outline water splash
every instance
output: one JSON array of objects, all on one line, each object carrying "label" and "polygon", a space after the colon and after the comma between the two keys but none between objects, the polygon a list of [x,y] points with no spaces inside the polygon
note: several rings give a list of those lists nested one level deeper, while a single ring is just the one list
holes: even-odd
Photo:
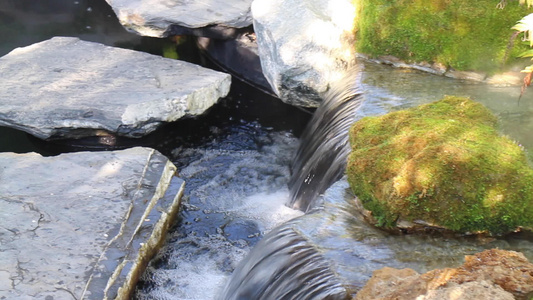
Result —
[{"label": "water splash", "polygon": [[314,114],[302,136],[300,145],[293,160],[291,168],[292,172],[289,183],[290,195],[289,207],[301,210],[305,212],[317,206],[319,196],[332,184],[341,178],[345,170],[346,160],[350,150],[348,139],[348,132],[350,125],[354,122],[357,110],[361,107],[363,96],[357,84],[360,72],[359,67],[354,67],[347,72],[347,76],[332,87],[325,96],[324,100]]}]

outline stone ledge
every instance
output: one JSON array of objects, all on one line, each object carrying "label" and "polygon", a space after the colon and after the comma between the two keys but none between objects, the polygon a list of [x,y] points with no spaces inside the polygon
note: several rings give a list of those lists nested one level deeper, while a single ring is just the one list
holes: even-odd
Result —
[{"label": "stone ledge", "polygon": [[377,58],[373,58],[358,52],[357,57],[374,63],[390,65],[397,68],[413,69],[437,75],[440,75],[461,80],[468,80],[477,82],[481,82],[496,86],[518,86],[522,85],[524,75],[518,71],[511,71],[499,73],[491,76],[481,72],[458,71],[438,63],[431,64],[426,62],[416,63],[408,63],[394,56],[381,56]]},{"label": "stone ledge", "polygon": [[0,58],[0,80],[2,84],[0,91],[0,125],[22,130],[42,139],[61,138],[77,138],[101,135],[107,133],[136,138],[141,137],[153,131],[165,122],[171,122],[186,117],[200,115],[228,93],[231,81],[230,75],[218,72],[179,60],[169,59],[136,51],[112,47],[68,37],[57,37],[25,47],[16,49]]},{"label": "stone ledge", "polygon": [[166,1],[156,0],[133,1],[129,0],[106,0],[109,5],[113,8],[120,22],[125,28],[142,36],[159,37],[166,37],[170,35],[176,26],[188,28],[207,28],[216,26],[215,30],[231,31],[231,28],[242,28],[252,25],[252,17],[250,11],[250,6],[253,0],[239,0],[225,1],[215,0],[193,1],[165,0]]},{"label": "stone ledge", "polygon": [[129,299],[139,275],[143,272],[148,261],[164,240],[165,233],[177,214],[184,186],[184,181],[174,176],[175,166],[162,155],[154,150],[145,147],[113,152],[87,152],[64,154],[54,157],[42,157],[37,154],[0,153],[0,190],[4,191],[0,197],[0,271],[0,298],[13,299],[65,299],[73,297],[77,299]]}]

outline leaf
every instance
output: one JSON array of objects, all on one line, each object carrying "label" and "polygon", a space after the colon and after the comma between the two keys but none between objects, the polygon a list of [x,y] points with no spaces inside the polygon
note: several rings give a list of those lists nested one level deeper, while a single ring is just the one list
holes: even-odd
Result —
[{"label": "leaf", "polygon": [[[529,14],[520,20],[516,25],[511,28],[520,32],[524,32],[524,36],[523,40],[525,41],[529,41],[530,47],[533,47],[533,40],[531,39],[531,35],[533,31],[533,14]],[[533,0],[527,0],[530,1],[533,3]]]},{"label": "leaf", "polygon": [[529,49],[531,50],[528,50],[520,54],[519,57],[533,57],[533,49]]}]

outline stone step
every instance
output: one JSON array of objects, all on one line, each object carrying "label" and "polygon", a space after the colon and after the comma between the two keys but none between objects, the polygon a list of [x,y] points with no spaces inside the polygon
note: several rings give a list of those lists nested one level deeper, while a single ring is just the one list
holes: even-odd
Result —
[{"label": "stone step", "polygon": [[[218,0],[188,1],[178,0],[105,0],[112,7],[120,22],[125,28],[142,36],[163,37],[174,35],[190,34],[222,38],[231,36],[236,28],[249,27],[252,23],[252,18],[250,10],[252,0],[229,0],[224,1]],[[186,30],[186,28],[193,29],[204,28],[204,30]]]},{"label": "stone step", "polygon": [[53,157],[43,157],[34,153],[24,154],[0,153],[0,290],[0,299],[129,299],[137,281],[149,260],[161,245],[167,231],[178,211],[185,182],[174,175],[176,168],[168,159],[153,149],[139,147],[126,150],[111,152],[84,152],[64,154]]},{"label": "stone step", "polygon": [[201,114],[229,92],[231,81],[230,75],[207,69],[187,62],[169,59],[136,51],[112,47],[68,37],[56,37],[49,40],[14,50],[0,59],[0,126],[10,127],[27,132],[42,139],[65,138],[77,138],[113,134],[128,137],[141,137],[153,131],[163,123]]}]

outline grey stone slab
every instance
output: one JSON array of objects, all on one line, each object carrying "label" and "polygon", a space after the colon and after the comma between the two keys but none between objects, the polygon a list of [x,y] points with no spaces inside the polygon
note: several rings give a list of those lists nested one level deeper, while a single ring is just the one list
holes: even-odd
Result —
[{"label": "grey stone slab", "polygon": [[354,31],[355,9],[351,0],[255,0],[252,5],[253,24],[256,35],[263,73],[274,91],[282,101],[296,106],[317,107],[321,101],[321,94],[329,89],[330,84],[343,78],[347,69],[355,61],[355,42]]},{"label": "grey stone slab", "polygon": [[216,25],[233,28],[241,28],[246,27],[252,24],[252,19],[250,11],[250,7],[253,0],[205,0],[201,1],[179,0],[106,0],[108,4],[112,7],[121,23],[125,27],[130,30],[144,36],[159,37],[166,37],[172,29],[170,28],[174,25],[190,28],[198,28]]},{"label": "grey stone slab", "polygon": [[98,135],[102,131],[128,137],[139,137],[147,134],[154,130],[164,122],[170,122],[184,117],[199,115],[228,93],[231,81],[230,75],[214,71],[189,63],[125,49],[116,48],[68,37],[56,37],[49,40],[14,50],[0,59],[0,125],[22,130],[40,138],[73,138]]},{"label": "grey stone slab", "polygon": [[174,176],[176,167],[157,151],[141,147],[113,152],[85,152],[65,154],[54,157],[43,157],[35,153],[27,154],[1,153],[0,161],[0,299],[129,299],[138,277],[143,271],[148,261],[162,243],[165,234],[177,212],[183,189],[184,181]]}]

